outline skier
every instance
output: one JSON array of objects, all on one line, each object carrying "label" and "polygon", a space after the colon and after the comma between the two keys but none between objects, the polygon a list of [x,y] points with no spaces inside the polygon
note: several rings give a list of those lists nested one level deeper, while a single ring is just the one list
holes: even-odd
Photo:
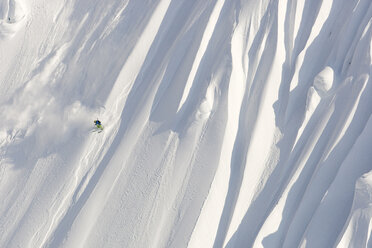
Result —
[{"label": "skier", "polygon": [[97,129],[99,129],[103,130],[103,127],[100,121],[98,119],[94,121],[95,125],[96,125]]}]

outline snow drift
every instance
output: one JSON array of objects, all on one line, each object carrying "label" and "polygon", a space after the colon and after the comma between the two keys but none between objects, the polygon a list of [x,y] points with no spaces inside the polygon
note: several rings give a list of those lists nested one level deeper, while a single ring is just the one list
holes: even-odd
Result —
[{"label": "snow drift", "polygon": [[[369,150],[372,144],[372,85],[371,81],[372,29],[372,4],[370,0],[279,0],[249,1],[235,0],[193,1],[171,0],[42,1],[0,0],[0,148],[0,247],[224,247],[229,248],[252,247],[325,247],[372,247],[371,228],[372,154]],[[103,133],[92,133],[96,117],[101,120],[105,128]]]}]

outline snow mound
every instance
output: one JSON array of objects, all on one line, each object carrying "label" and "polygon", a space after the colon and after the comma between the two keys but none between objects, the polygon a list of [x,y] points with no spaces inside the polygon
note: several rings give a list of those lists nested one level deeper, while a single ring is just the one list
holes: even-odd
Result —
[{"label": "snow mound", "polygon": [[197,111],[195,116],[197,120],[204,120],[208,119],[212,111],[213,107],[214,98],[215,90],[215,86],[216,85],[212,84],[208,87],[206,94],[206,95],[202,101]]},{"label": "snow mound", "polygon": [[315,87],[312,86],[308,91],[306,106],[306,110],[312,113],[313,113],[316,108],[318,105],[320,101],[320,97],[315,88]]},{"label": "snow mound", "polygon": [[334,72],[332,68],[328,66],[327,66],[316,76],[314,80],[314,84],[313,84],[316,90],[321,94],[327,93],[332,87],[334,79]]}]

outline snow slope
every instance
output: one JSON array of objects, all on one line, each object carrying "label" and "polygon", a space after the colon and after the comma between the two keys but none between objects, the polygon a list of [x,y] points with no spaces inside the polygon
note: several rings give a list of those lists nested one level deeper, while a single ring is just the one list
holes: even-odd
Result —
[{"label": "snow slope", "polygon": [[[139,248],[160,247],[191,248],[294,247],[328,248],[333,247],[372,247],[372,154],[369,149],[372,144],[372,2],[368,0],[191,0],[114,0],[98,1],[76,0],[50,1],[0,0],[0,166],[0,247],[130,247]],[[105,128],[103,133],[92,132],[95,118],[101,119]]]}]

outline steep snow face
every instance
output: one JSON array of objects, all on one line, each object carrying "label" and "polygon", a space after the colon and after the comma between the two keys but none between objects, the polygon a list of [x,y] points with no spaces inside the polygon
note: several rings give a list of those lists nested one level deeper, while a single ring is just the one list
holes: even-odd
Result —
[{"label": "steep snow face", "polygon": [[[371,247],[372,154],[369,150],[372,144],[372,66],[372,2],[368,0],[272,0],[253,1],[233,0],[161,0],[49,1],[0,0],[0,187],[0,247],[157,247],[224,247],[229,248],[252,247],[315,247]],[[102,133],[93,132],[95,118],[101,119],[104,129]]]}]

